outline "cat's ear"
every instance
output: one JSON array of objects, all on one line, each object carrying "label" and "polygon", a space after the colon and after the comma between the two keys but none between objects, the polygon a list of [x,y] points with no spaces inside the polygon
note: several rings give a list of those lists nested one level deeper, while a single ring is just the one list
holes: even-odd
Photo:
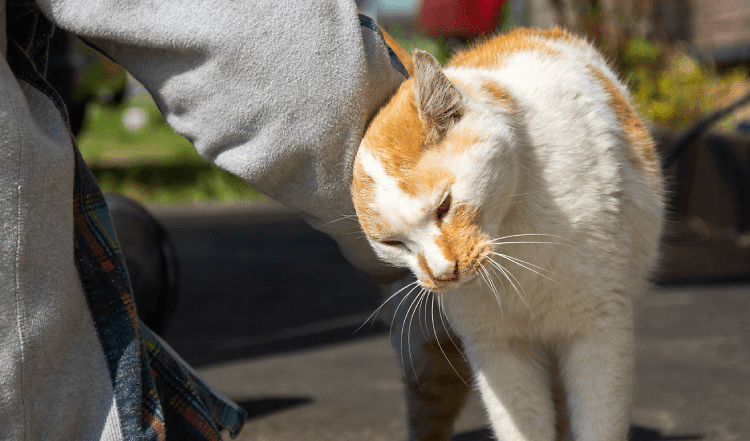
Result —
[{"label": "cat's ear", "polygon": [[414,92],[420,119],[425,125],[425,136],[427,142],[435,142],[443,137],[452,124],[461,117],[464,111],[460,92],[456,87],[445,75],[436,59],[429,53],[415,48],[413,52],[415,88]]}]

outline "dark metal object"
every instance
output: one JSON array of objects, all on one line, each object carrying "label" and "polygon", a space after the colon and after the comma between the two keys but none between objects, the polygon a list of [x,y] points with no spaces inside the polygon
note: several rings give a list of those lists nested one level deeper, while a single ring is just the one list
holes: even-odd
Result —
[{"label": "dark metal object", "polygon": [[717,168],[719,174],[728,186],[734,200],[737,212],[736,227],[738,233],[743,234],[750,229],[750,156],[743,161],[738,158],[736,153],[729,144],[726,139],[718,135],[710,134],[705,137],[706,144],[715,161]]},{"label": "dark metal object", "polygon": [[708,130],[712,126],[722,119],[746,104],[750,103],[750,92],[748,94],[727,107],[716,111],[708,115],[700,121],[687,130],[675,137],[673,141],[665,148],[661,156],[661,164],[663,169],[667,168],[676,161],[684,156],[686,150]]},{"label": "dark metal object", "polygon": [[109,193],[105,197],[127,267],[135,300],[138,316],[148,327],[158,334],[162,333],[167,326],[176,308],[179,290],[180,269],[174,246],[166,230],[142,205],[122,195]]}]

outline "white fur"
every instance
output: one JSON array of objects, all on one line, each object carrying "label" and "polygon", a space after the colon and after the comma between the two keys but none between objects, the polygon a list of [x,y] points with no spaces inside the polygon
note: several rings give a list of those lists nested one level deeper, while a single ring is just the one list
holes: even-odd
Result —
[{"label": "white fur", "polygon": [[451,268],[452,263],[445,259],[436,246],[434,237],[440,233],[432,220],[432,211],[426,208],[434,205],[437,198],[435,193],[418,198],[407,195],[400,190],[396,181],[386,173],[382,165],[377,158],[368,151],[367,147],[363,146],[358,154],[358,158],[365,172],[376,182],[375,189],[375,196],[372,204],[377,207],[385,223],[395,232],[386,239],[398,240],[404,242],[405,247],[386,246],[376,241],[371,241],[374,249],[379,256],[395,264],[414,268],[419,276],[424,276],[420,271],[417,256],[420,252],[425,256],[431,269],[437,274],[452,272]]},{"label": "white fur", "polygon": [[[445,74],[461,83],[479,85],[488,78],[508,89],[521,111],[515,116],[506,115],[479,99],[467,100],[468,110],[460,124],[470,125],[488,141],[466,151],[448,165],[457,178],[452,190],[454,203],[465,202],[482,208],[482,227],[493,238],[508,237],[494,245],[494,251],[511,257],[490,256],[505,268],[507,275],[485,263],[491,283],[482,279],[439,294],[448,318],[461,337],[495,432],[500,440],[547,441],[555,440],[555,415],[550,389],[550,356],[557,362],[565,392],[571,434],[576,441],[624,441],[627,433],[631,392],[633,356],[633,301],[646,289],[648,276],[656,260],[663,221],[663,199],[659,175],[653,176],[629,162],[624,132],[610,104],[608,95],[586,67],[588,63],[600,69],[626,97],[626,88],[593,49],[554,42],[564,57],[556,57],[534,52],[522,52],[508,58],[501,70],[447,69]],[[416,254],[421,251],[438,272],[446,267],[434,245],[434,223],[418,210],[434,205],[433,194],[421,200],[403,194],[366,150],[357,156],[378,186],[375,204],[409,249],[391,250],[372,244],[387,261],[410,268],[420,278]],[[499,290],[499,303],[489,285]]]}]

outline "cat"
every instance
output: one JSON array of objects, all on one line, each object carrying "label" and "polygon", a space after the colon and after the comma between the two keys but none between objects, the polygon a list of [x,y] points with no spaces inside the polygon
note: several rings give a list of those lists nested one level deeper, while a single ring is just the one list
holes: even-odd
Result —
[{"label": "cat", "polygon": [[[427,344],[402,350],[404,373],[411,378],[412,399],[421,393],[423,409],[412,412],[410,439],[450,439],[451,428],[471,381],[477,385],[495,436],[500,440],[549,441],[570,437],[577,441],[624,441],[627,437],[633,378],[633,303],[645,290],[657,260],[664,219],[664,186],[654,143],[631,102],[627,88],[592,45],[558,28],[544,31],[520,29],[490,39],[451,58],[444,70],[430,54],[416,49],[405,64],[412,75],[369,123],[354,159],[351,193],[360,225],[377,256],[389,264],[410,269],[416,280],[403,286],[397,310],[404,319],[396,339],[417,336],[410,323],[421,307],[441,347]],[[467,382],[456,387],[457,381],[420,383],[433,368]]]}]

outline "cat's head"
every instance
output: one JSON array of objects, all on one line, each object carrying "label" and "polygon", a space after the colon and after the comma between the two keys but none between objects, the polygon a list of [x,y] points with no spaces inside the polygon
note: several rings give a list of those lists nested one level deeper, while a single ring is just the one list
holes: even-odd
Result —
[{"label": "cat's head", "polygon": [[410,268],[425,289],[436,291],[448,290],[474,279],[481,265],[492,249],[490,239],[495,238],[516,187],[520,170],[513,140],[513,123],[517,108],[511,96],[495,81],[470,73],[452,72],[449,79],[434,58],[426,52],[414,51],[414,75],[404,83],[388,104],[372,120],[363,138],[355,159],[352,188],[353,201],[362,227],[375,252],[385,261],[396,266]]}]

